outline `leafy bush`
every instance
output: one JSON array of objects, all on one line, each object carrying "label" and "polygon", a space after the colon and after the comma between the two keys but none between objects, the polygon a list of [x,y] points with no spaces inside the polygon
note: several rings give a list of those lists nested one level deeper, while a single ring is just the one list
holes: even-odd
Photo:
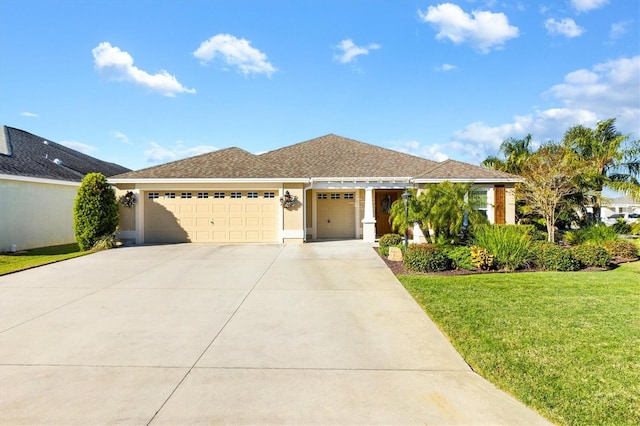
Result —
[{"label": "leafy bush", "polygon": [[452,262],[454,268],[459,269],[470,270],[475,270],[476,268],[472,262],[471,247],[467,246],[456,246],[445,250],[445,253]]},{"label": "leafy bush", "polygon": [[492,269],[495,265],[495,258],[486,248],[474,246],[471,246],[470,249],[471,262],[474,267],[480,269],[484,270],[488,270]]},{"label": "leafy bush", "polygon": [[498,268],[509,270],[515,270],[527,266],[528,262],[530,249],[532,242],[531,232],[536,228],[532,227],[525,227],[518,225],[494,225],[492,226],[483,226],[474,228],[474,244],[479,247],[486,248],[489,252],[495,256],[495,261]]},{"label": "leafy bush", "polygon": [[619,218],[616,223],[612,225],[612,227],[617,234],[630,234],[632,229],[631,225],[626,223],[626,222],[623,218]]},{"label": "leafy bush", "polygon": [[536,265],[544,269],[552,271],[575,271],[580,269],[580,263],[574,256],[571,250],[559,246],[554,243],[537,243],[534,249],[536,252]]},{"label": "leafy bush", "polygon": [[589,244],[600,245],[605,242],[618,240],[616,239],[620,238],[613,227],[608,227],[603,224],[597,224],[599,225],[590,226],[573,231],[569,231],[565,233],[564,238],[565,243],[572,245]]},{"label": "leafy bush", "polygon": [[584,245],[574,246],[570,249],[573,255],[580,263],[584,267],[606,267],[611,263],[612,257],[603,247],[594,245],[588,245]]},{"label": "leafy bush", "polygon": [[391,233],[393,234],[386,234],[381,237],[379,241],[379,246],[378,250],[380,254],[384,256],[388,256],[390,246],[395,246],[403,242],[404,238],[400,235]]},{"label": "leafy bush", "polygon": [[116,203],[115,192],[111,186],[109,185],[105,176],[99,173],[90,173],[85,176],[79,188],[74,201],[74,231],[76,240],[81,250],[90,250],[101,237],[114,234],[118,223],[118,206]]},{"label": "leafy bush", "polygon": [[435,246],[427,244],[413,244],[408,247],[404,257],[404,264],[407,269],[419,272],[436,272],[451,269],[451,261],[441,249]]},{"label": "leafy bush", "polygon": [[640,221],[637,221],[631,225],[631,229],[629,233],[632,235],[640,235]]},{"label": "leafy bush", "polygon": [[630,241],[620,240],[603,243],[603,246],[609,254],[615,258],[633,259],[637,259],[639,257],[638,248],[633,242]]}]

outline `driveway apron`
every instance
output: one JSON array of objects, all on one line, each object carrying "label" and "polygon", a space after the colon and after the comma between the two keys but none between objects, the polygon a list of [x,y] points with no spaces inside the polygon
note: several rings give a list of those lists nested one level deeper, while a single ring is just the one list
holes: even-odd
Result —
[{"label": "driveway apron", "polygon": [[127,247],[98,253],[6,276],[0,277],[0,424],[132,424],[136,425],[219,424],[549,424],[546,420],[474,373],[368,244],[360,241],[336,241],[294,245],[207,245],[191,244]]}]

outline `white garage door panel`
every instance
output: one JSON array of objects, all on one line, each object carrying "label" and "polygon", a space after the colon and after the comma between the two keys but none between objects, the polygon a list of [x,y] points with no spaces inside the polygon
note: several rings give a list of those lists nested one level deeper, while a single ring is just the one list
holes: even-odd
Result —
[{"label": "white garage door panel", "polygon": [[192,191],[192,198],[180,198],[179,191],[175,198],[164,198],[164,191],[160,191],[160,198],[145,199],[145,241],[150,242],[275,242],[277,237],[278,211],[277,198],[246,198],[246,192],[242,192],[242,198],[230,198],[227,190],[225,198],[215,198],[211,197],[213,191],[209,192],[209,198],[195,198],[198,191]]}]

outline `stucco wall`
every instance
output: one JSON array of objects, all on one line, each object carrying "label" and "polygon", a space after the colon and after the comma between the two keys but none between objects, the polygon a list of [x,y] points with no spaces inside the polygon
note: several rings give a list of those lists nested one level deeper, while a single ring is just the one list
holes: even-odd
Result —
[{"label": "stucco wall", "polygon": [[290,208],[283,208],[283,242],[302,242],[305,234],[304,225],[304,206],[301,204],[304,202],[303,185],[301,184],[288,184],[283,187],[282,192],[283,195],[288,190],[291,196],[297,196],[298,200],[294,207]]},{"label": "stucco wall", "polygon": [[0,252],[9,251],[10,245],[15,244],[17,250],[21,250],[70,243],[75,241],[73,229],[73,205],[79,184],[73,186],[34,182],[30,182],[0,179]]}]

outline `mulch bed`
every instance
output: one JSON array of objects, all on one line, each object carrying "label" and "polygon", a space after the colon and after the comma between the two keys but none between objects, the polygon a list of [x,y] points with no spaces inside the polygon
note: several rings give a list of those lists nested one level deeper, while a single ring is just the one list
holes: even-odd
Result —
[{"label": "mulch bed", "polygon": [[[411,275],[431,275],[448,276],[469,275],[484,274],[507,273],[536,272],[541,272],[546,270],[538,268],[532,268],[514,271],[495,270],[489,271],[475,270],[477,271],[459,270],[451,270],[439,272],[424,273],[412,271],[405,268],[403,261],[390,261],[386,257],[379,254],[378,250],[375,246],[374,249],[390,270],[396,275],[404,274]],[[588,272],[599,271],[604,271],[616,268],[618,264],[636,261],[636,259],[615,258],[609,268],[601,268],[593,267],[582,269],[576,272],[584,271]]]}]

